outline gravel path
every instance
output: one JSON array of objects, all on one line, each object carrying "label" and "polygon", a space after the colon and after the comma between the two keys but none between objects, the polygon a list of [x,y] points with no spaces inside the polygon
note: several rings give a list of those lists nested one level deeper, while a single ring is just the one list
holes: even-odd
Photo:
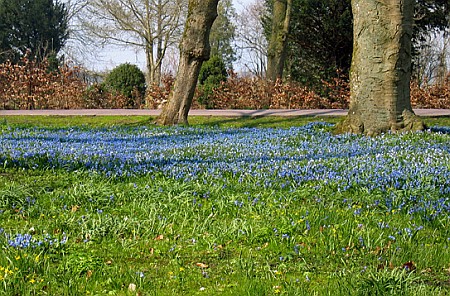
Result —
[{"label": "gravel path", "polygon": [[[343,116],[347,114],[348,110],[338,109],[324,109],[304,110],[290,109],[292,110],[282,109],[271,110],[191,110],[189,115],[194,116],[212,116],[235,117],[281,116],[285,117],[290,116]],[[77,109],[73,110],[0,110],[0,116],[25,115],[58,116],[134,116],[138,115],[147,116],[156,116],[160,114],[161,110],[138,109]],[[420,116],[450,116],[450,109],[414,109],[415,113]]]}]

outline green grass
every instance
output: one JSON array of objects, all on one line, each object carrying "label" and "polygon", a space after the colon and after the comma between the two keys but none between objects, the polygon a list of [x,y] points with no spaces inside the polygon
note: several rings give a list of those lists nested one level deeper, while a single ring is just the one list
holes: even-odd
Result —
[{"label": "green grass", "polygon": [[[31,127],[41,127],[56,128],[77,126],[78,127],[100,127],[123,126],[136,126],[153,125],[156,119],[155,117],[147,116],[0,116],[0,125]],[[287,117],[267,116],[269,117],[242,117],[238,118],[232,117],[202,116],[190,116],[189,123],[194,126],[203,126],[234,127],[238,128],[243,127],[262,127],[285,128],[304,125],[310,122],[322,121],[332,123],[338,123],[342,118],[333,116],[309,116]],[[428,126],[442,125],[440,126],[450,126],[450,117],[443,116],[437,117],[422,117]]]},{"label": "green grass", "polygon": [[[58,239],[65,233],[70,243],[41,249],[4,249],[0,259],[0,266],[13,272],[2,277],[4,295],[30,295],[37,294],[64,295],[136,295],[128,291],[129,284],[135,284],[142,295],[313,295],[445,295],[449,292],[448,267],[450,256],[446,250],[446,238],[430,228],[412,239],[399,237],[395,243],[386,239],[386,234],[375,226],[380,220],[392,227],[404,228],[405,223],[411,226],[420,221],[404,221],[405,215],[367,210],[361,215],[354,215],[354,210],[371,204],[378,196],[360,191],[342,195],[330,190],[316,192],[310,189],[301,189],[293,193],[257,191],[245,192],[236,185],[225,190],[212,185],[182,183],[162,178],[139,178],[117,181],[82,173],[69,173],[62,171],[25,171],[8,169],[1,172],[0,193],[3,197],[22,206],[7,210],[0,215],[4,232],[19,232],[40,235],[47,233]],[[261,206],[246,205],[241,208],[233,206],[231,201],[249,196],[259,196]],[[413,273],[402,272],[402,266],[413,259],[417,270]],[[192,204],[195,192],[200,194],[209,193],[200,206]],[[300,232],[301,241],[294,242],[282,234]],[[349,208],[342,200],[357,197],[362,200]],[[35,203],[28,204],[25,199],[30,196],[37,199]],[[448,221],[441,221],[437,228],[448,227]],[[363,247],[359,242],[361,236],[365,242]]]},{"label": "green grass", "polygon": [[435,125],[444,126],[450,126],[450,117],[448,116],[438,116],[436,117],[425,117],[423,118],[426,125],[431,126],[437,126]]},{"label": "green grass", "polygon": [[[0,118],[0,125],[7,126],[40,127],[52,128],[73,127],[73,126],[90,128],[95,127],[130,126],[150,126],[154,125],[155,117],[145,116],[4,116]],[[194,126],[214,126],[226,128],[227,127],[278,127],[285,128],[293,126],[301,126],[310,122],[323,121],[332,123],[336,123],[340,117],[320,117],[310,116],[288,117],[278,117],[274,116],[266,117],[242,117],[238,118],[230,117],[200,116],[189,117],[189,123]]]},{"label": "green grass", "polygon": [[[227,185],[211,182],[183,182],[158,175],[116,178],[81,171],[69,172],[62,169],[32,169],[10,168],[0,167],[0,223],[3,233],[28,233],[38,238],[50,237],[56,241],[43,247],[18,249],[7,247],[7,239],[1,234],[0,277],[0,295],[449,295],[450,255],[448,251],[449,217],[431,221],[399,211],[388,211],[375,205],[385,193],[358,188],[338,193],[331,185],[317,189],[311,186],[300,187],[295,190],[268,190],[256,184],[243,183],[233,178]],[[88,127],[133,126],[149,125],[152,120],[147,117],[30,117],[0,117],[0,125],[4,127],[38,127],[53,128],[76,126]],[[214,118],[195,117],[190,120],[192,125],[230,127],[282,127],[299,126],[314,121],[323,120],[334,123],[338,118],[299,117],[295,118]],[[413,229],[413,236],[397,235],[395,240],[388,238],[393,229],[400,230]],[[449,118],[425,119],[429,125],[450,125]],[[406,263],[413,267],[413,272],[404,269]],[[415,192],[424,196],[434,194],[429,192]],[[389,225],[389,229],[381,227],[379,223]],[[420,224],[424,230],[414,231]],[[241,207],[234,201],[244,201]],[[66,235],[67,243],[61,243]]]}]

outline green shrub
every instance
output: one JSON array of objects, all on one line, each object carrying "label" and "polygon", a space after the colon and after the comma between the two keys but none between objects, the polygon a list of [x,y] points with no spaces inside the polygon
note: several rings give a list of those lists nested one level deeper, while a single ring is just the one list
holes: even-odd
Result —
[{"label": "green shrub", "polygon": [[210,99],[213,93],[214,89],[221,85],[221,83],[227,80],[227,70],[225,64],[221,58],[217,56],[213,56],[203,64],[199,74],[199,86],[200,94],[198,98],[199,103],[203,105],[207,108],[214,108]]},{"label": "green shrub", "polygon": [[143,73],[137,66],[126,63],[119,66],[112,70],[106,78],[105,84],[113,91],[115,91],[121,94],[129,99],[128,103],[128,107],[136,107],[140,105],[145,93],[146,87],[145,81],[145,77]]}]

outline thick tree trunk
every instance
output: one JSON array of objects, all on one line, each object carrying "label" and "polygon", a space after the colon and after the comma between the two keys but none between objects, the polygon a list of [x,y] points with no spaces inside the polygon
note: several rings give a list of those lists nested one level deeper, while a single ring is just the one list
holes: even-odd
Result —
[{"label": "thick tree trunk", "polygon": [[369,135],[374,135],[389,131],[421,130],[425,127],[422,122],[413,112],[410,101],[411,51],[411,41],[415,0],[352,0],[352,7],[354,19],[354,43],[353,56],[350,77],[351,96],[350,103],[350,108],[347,118],[338,128],[344,132],[363,133]]},{"label": "thick tree trunk", "polygon": [[278,78],[282,78],[285,60],[286,60],[287,50],[287,40],[291,15],[292,5],[292,0],[275,0],[273,6],[273,11],[272,30],[268,47],[268,57],[266,78],[274,81]]},{"label": "thick tree trunk", "polygon": [[190,109],[194,94],[198,78],[199,72],[203,62],[209,58],[210,50],[209,38],[211,27],[217,15],[217,7],[219,0],[189,0],[188,17],[186,22],[185,29],[180,48],[180,62],[174,87],[167,104],[164,107],[161,114],[158,119],[158,123],[164,125],[188,124],[188,113]]}]

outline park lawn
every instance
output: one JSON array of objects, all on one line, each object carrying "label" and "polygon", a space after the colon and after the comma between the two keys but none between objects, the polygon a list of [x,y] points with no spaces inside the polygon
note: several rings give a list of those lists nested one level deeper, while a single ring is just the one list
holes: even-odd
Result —
[{"label": "park lawn", "polygon": [[[124,126],[146,126],[154,124],[156,117],[146,116],[0,116],[0,126],[4,126],[41,127],[55,128],[56,127],[92,127],[96,128],[101,127]],[[309,116],[287,117],[267,116],[269,117],[239,117],[199,116],[190,116],[189,119],[190,124],[196,126],[214,126],[226,128],[229,127],[237,128],[242,127],[259,127],[286,128],[304,125],[310,122],[322,122],[337,123],[343,118],[335,116]],[[450,126],[450,117],[446,116],[438,116],[436,117],[422,117],[427,126]]]},{"label": "park lawn", "polygon": [[[91,128],[119,126],[150,126],[154,124],[156,117],[146,116],[0,116],[0,125],[28,127],[45,127],[49,128],[74,127],[82,127]],[[235,128],[244,127],[273,127],[288,128],[294,126],[300,126],[310,122],[326,122],[335,123],[339,121],[341,117],[329,116],[323,116],[319,117],[313,116],[283,117],[273,116],[263,117],[259,116],[251,117],[231,117],[209,116],[189,116],[189,122],[191,125],[204,127],[213,126],[226,128],[229,127]]]},{"label": "park lawn", "polygon": [[381,136],[375,139],[348,135],[332,135],[332,125],[338,118],[242,118],[192,118],[192,127],[159,128],[147,123],[149,118],[80,118],[6,117],[0,125],[0,273],[0,295],[343,295],[449,295],[450,258],[449,201],[450,183],[449,139],[446,118],[432,123],[442,126],[424,133]]}]

